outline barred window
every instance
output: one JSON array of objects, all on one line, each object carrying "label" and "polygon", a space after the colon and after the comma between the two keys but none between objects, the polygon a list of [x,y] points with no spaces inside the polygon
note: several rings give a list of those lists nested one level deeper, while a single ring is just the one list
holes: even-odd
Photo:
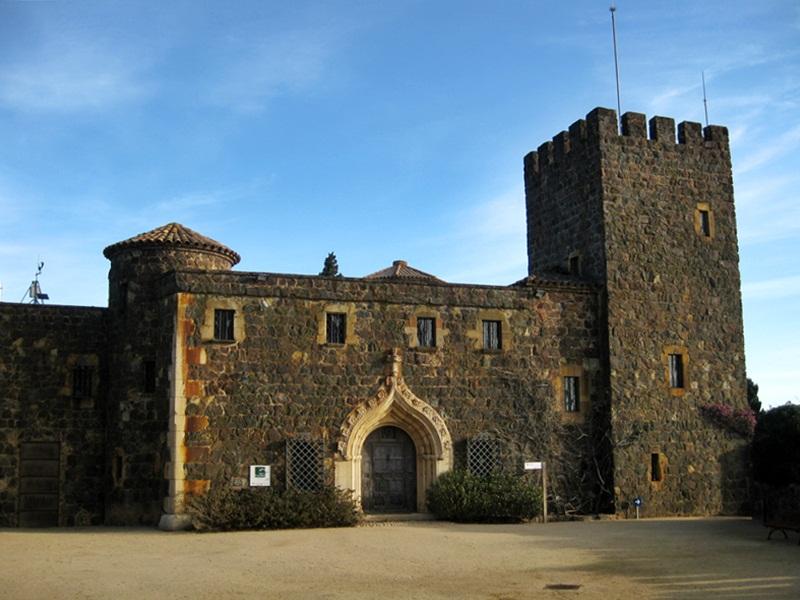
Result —
[{"label": "barred window", "polygon": [[668,355],[669,373],[669,383],[671,388],[681,389],[684,388],[684,372],[683,355],[681,354],[675,353]]},{"label": "barred window", "polygon": [[72,377],[72,397],[75,399],[87,399],[92,397],[93,369],[91,366],[77,366],[73,368]]},{"label": "barred window", "polygon": [[481,434],[468,440],[467,449],[467,466],[470,473],[477,476],[487,476],[496,471],[500,468],[500,447],[499,440],[486,434]]},{"label": "barred window", "polygon": [[346,314],[342,313],[326,313],[326,341],[330,344],[344,344],[346,339]]},{"label": "barred window", "polygon": [[436,347],[436,334],[435,319],[427,317],[417,317],[417,329],[418,343],[419,347],[424,347],[431,348]]},{"label": "barred window", "polygon": [[234,341],[234,317],[235,311],[228,309],[214,309],[214,339],[220,341]]},{"label": "barred window", "polygon": [[291,438],[286,442],[287,486],[299,490],[313,491],[320,489],[323,483],[323,448],[321,440],[313,440],[301,438]]},{"label": "barred window", "polygon": [[580,378],[576,376],[565,376],[563,379],[564,407],[566,412],[580,412]]},{"label": "barred window", "polygon": [[485,350],[498,350],[502,348],[502,337],[501,322],[496,320],[483,320],[483,346]]}]

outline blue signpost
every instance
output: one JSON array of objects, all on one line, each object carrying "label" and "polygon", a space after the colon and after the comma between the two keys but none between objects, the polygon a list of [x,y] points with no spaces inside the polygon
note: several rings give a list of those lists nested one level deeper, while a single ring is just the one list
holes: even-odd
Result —
[{"label": "blue signpost", "polygon": [[638,496],[634,498],[633,503],[636,509],[636,518],[638,521],[639,517],[639,510],[642,505],[643,505],[643,501],[641,497]]}]

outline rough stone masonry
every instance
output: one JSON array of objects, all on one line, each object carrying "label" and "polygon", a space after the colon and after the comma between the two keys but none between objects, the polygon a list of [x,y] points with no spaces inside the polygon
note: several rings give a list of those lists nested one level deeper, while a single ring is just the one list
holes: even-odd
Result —
[{"label": "rough stone masonry", "polygon": [[733,514],[748,508],[747,439],[704,418],[703,407],[714,403],[746,408],[740,286],[730,158],[726,128],[683,122],[676,127],[671,119],[626,113],[619,124],[615,112],[598,108],[525,157],[529,275],[509,286],[453,285],[400,261],[361,279],[233,271],[240,256],[226,246],[174,222],[105,248],[110,263],[108,308],[0,305],[0,521],[1,525],[159,524],[168,530],[187,526],[186,501],[214,486],[231,486],[247,493],[251,465],[270,465],[271,486],[312,489],[329,483],[350,489],[369,511],[425,511],[425,490],[440,474],[459,467],[481,474],[502,470],[523,474],[524,460],[546,460],[552,485],[550,502],[557,512],[627,512],[634,498],[643,499],[643,515]]}]

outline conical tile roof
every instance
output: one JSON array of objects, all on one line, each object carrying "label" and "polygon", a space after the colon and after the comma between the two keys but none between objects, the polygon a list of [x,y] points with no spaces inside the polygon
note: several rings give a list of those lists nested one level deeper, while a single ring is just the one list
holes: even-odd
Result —
[{"label": "conical tile roof", "polygon": [[394,260],[392,266],[368,275],[363,279],[389,279],[426,281],[444,283],[444,281],[430,274],[409,266],[406,261],[400,260]]},{"label": "conical tile roof", "polygon": [[109,246],[104,249],[103,254],[109,259],[126,249],[152,247],[174,247],[199,250],[221,254],[230,259],[233,265],[237,264],[241,258],[237,253],[220,243],[178,223],[173,222]]}]

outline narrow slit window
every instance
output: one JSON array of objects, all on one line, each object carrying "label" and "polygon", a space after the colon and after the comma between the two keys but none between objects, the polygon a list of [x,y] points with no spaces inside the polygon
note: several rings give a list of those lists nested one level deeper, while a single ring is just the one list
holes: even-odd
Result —
[{"label": "narrow slit window", "polygon": [[88,366],[77,366],[73,368],[72,387],[72,397],[75,399],[87,399],[92,397],[93,371],[92,367]]},{"label": "narrow slit window", "polygon": [[668,354],[669,374],[669,384],[671,388],[678,389],[684,389],[684,369],[683,354]]},{"label": "narrow slit window", "polygon": [[699,221],[699,226],[701,235],[705,237],[711,237],[710,214],[708,210],[703,209],[699,209],[698,213]]},{"label": "narrow slit window", "polygon": [[215,309],[214,314],[214,339],[218,341],[234,341],[234,321],[235,311],[228,309]]},{"label": "narrow slit window", "polygon": [[576,254],[569,257],[569,264],[568,262],[569,269],[569,273],[573,275],[580,275],[580,256]]},{"label": "narrow slit window", "polygon": [[156,374],[155,361],[151,360],[146,360],[143,365],[143,391],[146,393],[154,393],[156,389]]},{"label": "narrow slit window", "polygon": [[417,329],[418,343],[419,347],[432,348],[436,347],[436,334],[435,319],[427,317],[419,317],[417,320]]},{"label": "narrow slit window", "polygon": [[127,310],[128,298],[128,282],[122,282],[119,287],[119,306],[120,314],[125,314]]},{"label": "narrow slit window", "polygon": [[651,482],[661,482],[663,479],[663,474],[661,466],[660,453],[651,453]]},{"label": "narrow slit window", "polygon": [[567,376],[563,378],[564,402],[564,407],[566,412],[580,412],[580,378],[576,376]]},{"label": "narrow slit window", "polygon": [[502,335],[501,322],[496,320],[483,320],[483,345],[485,350],[500,350],[502,347]]},{"label": "narrow slit window", "polygon": [[343,313],[326,313],[326,340],[328,344],[344,344],[346,339],[346,315]]}]

